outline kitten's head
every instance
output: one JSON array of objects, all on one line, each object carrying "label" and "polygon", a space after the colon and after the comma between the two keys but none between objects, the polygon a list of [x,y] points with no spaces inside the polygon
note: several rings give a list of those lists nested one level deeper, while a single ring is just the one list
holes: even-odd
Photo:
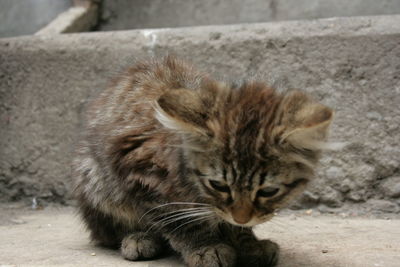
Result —
[{"label": "kitten's head", "polygon": [[263,222],[271,218],[275,210],[286,206],[291,200],[302,192],[313,176],[313,170],[318,160],[320,151],[327,147],[326,139],[328,127],[333,117],[332,110],[316,102],[302,92],[294,91],[282,95],[261,83],[249,83],[234,87],[210,82],[198,90],[178,89],[169,91],[158,100],[156,106],[156,115],[161,124],[182,136],[187,167],[191,172],[191,179],[200,190],[202,201],[213,205],[217,214],[230,223],[243,226],[252,226]]}]

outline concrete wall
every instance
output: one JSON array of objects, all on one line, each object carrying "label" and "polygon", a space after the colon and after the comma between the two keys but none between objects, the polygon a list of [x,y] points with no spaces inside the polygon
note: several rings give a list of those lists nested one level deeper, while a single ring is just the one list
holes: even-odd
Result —
[{"label": "concrete wall", "polygon": [[71,0],[0,0],[0,37],[7,37],[33,34],[50,22],[60,13],[68,9],[71,5]]},{"label": "concrete wall", "polygon": [[400,16],[350,18],[300,22],[291,22],[245,25],[117,32],[105,32],[50,36],[37,36],[0,40],[0,197],[1,201],[18,200],[29,200],[36,196],[39,200],[65,202],[72,179],[69,166],[79,124],[79,116],[88,97],[102,91],[110,77],[137,58],[162,55],[169,52],[190,60],[202,69],[221,77],[245,77],[257,73],[280,80],[283,87],[296,87],[307,91],[336,110],[336,118],[332,130],[332,138],[350,143],[343,151],[329,153],[324,159],[319,174],[319,178],[300,203],[301,207],[309,207],[322,204],[322,208],[362,203],[374,209],[399,212],[400,196],[400,134]]},{"label": "concrete wall", "polygon": [[174,0],[103,0],[103,10],[102,15],[103,21],[100,26],[100,30],[117,30],[147,28],[178,27],[187,26],[229,24],[276,21],[351,16],[379,15],[390,14],[400,14],[400,1],[396,0],[286,0]]}]

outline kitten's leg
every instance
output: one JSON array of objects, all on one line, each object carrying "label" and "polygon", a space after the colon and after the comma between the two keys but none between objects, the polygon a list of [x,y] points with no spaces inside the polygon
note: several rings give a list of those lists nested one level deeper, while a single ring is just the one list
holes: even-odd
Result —
[{"label": "kitten's leg", "polygon": [[97,209],[85,204],[81,203],[79,208],[83,219],[87,227],[91,234],[91,239],[100,245],[111,248],[117,249],[120,247],[122,238],[125,234],[126,227],[120,223],[116,222],[110,215],[107,215]]},{"label": "kitten's leg", "polygon": [[163,250],[165,242],[161,237],[154,234],[146,234],[143,232],[133,232],[129,231],[129,227],[118,222],[111,216],[105,214],[99,210],[87,205],[81,203],[80,210],[83,218],[87,226],[91,233],[91,239],[100,245],[116,249],[120,248],[123,257],[129,260],[149,259],[158,256]]},{"label": "kitten's leg", "polygon": [[182,230],[180,232],[173,235],[168,235],[168,237],[170,244],[173,249],[181,254],[186,264],[190,267],[231,267],[236,265],[236,252],[234,248],[221,240],[217,233],[213,233],[209,226],[206,227],[197,227],[195,232],[190,232]]},{"label": "kitten's leg", "polygon": [[134,232],[124,237],[122,242],[121,249],[121,253],[124,258],[130,260],[136,260],[151,259],[156,257],[160,255],[164,250],[164,241],[161,237],[154,234],[150,234],[143,232]]},{"label": "kitten's leg", "polygon": [[244,267],[248,266],[255,267],[259,266],[268,267],[272,267],[277,265],[279,256],[279,246],[275,242],[268,240],[258,240],[253,233],[252,229],[248,228],[241,228],[233,226],[228,226],[229,230],[223,232],[228,235],[229,235],[232,243],[238,252],[238,266],[242,266]]}]

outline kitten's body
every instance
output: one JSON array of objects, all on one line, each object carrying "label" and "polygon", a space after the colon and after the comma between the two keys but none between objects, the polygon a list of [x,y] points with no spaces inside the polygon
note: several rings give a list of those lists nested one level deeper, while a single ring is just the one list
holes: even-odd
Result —
[{"label": "kitten's body", "polygon": [[291,198],[300,193],[312,175],[313,166],[317,163],[319,151],[332,115],[331,111],[298,92],[287,95],[280,95],[262,83],[250,83],[232,88],[200,74],[185,64],[167,57],[163,62],[148,62],[135,65],[111,84],[89,107],[86,120],[86,129],[75,162],[75,169],[78,177],[75,191],[80,204],[80,210],[94,240],[105,246],[120,247],[125,258],[135,260],[152,258],[160,254],[167,244],[180,253],[189,266],[232,266],[238,263],[242,266],[272,266],[277,262],[278,248],[275,243],[268,241],[258,241],[253,235],[250,227],[270,218],[274,210],[284,206]]}]

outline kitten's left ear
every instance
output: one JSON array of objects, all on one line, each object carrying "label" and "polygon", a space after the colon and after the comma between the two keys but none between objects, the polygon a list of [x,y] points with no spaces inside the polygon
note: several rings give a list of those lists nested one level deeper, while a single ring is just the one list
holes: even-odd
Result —
[{"label": "kitten's left ear", "polygon": [[282,116],[281,124],[286,128],[281,138],[282,142],[284,140],[296,147],[310,149],[327,149],[332,148],[329,143],[326,142],[329,126],[333,118],[334,112],[329,108],[313,100],[305,94],[299,91],[293,91],[284,97],[281,108]]},{"label": "kitten's left ear", "polygon": [[210,132],[206,124],[208,116],[204,101],[201,98],[198,92],[190,89],[173,89],[168,91],[164,94],[156,101],[155,105],[156,117],[161,124],[170,129],[177,131],[204,136],[209,136]]}]

